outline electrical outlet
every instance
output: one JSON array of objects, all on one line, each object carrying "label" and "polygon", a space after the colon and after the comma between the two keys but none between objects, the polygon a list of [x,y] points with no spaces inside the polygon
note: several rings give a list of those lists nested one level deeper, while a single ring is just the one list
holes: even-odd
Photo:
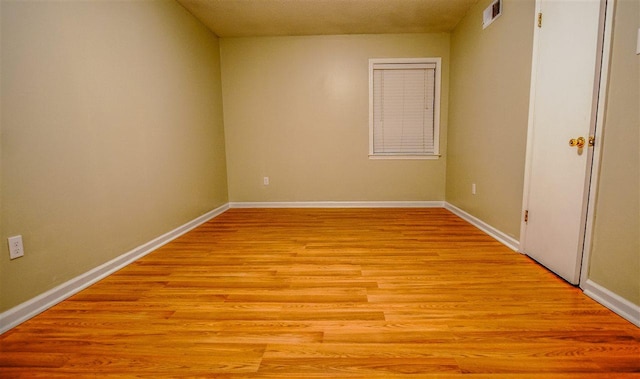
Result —
[{"label": "electrical outlet", "polygon": [[10,259],[15,259],[24,256],[24,249],[23,247],[22,236],[20,235],[17,236],[9,237],[8,240],[10,256]]},{"label": "electrical outlet", "polygon": [[472,186],[471,191],[474,196],[476,193],[476,184],[474,183],[472,183]]},{"label": "electrical outlet", "polygon": [[269,185],[269,177],[266,177],[266,175],[263,179],[263,183],[265,186]]}]

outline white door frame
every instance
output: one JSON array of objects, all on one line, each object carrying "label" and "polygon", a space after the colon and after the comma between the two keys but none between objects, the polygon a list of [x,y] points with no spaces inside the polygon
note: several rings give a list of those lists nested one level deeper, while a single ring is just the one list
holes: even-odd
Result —
[{"label": "white door frame", "polygon": [[[587,175],[588,179],[585,183],[585,201],[583,207],[583,214],[585,231],[582,243],[582,261],[580,271],[579,285],[582,287],[588,277],[589,264],[594,216],[593,207],[595,203],[601,156],[601,144],[603,132],[611,43],[615,0],[604,0],[602,4],[604,17],[600,19],[598,49],[602,51],[602,57],[596,68],[600,70],[598,87],[594,92],[594,103],[595,121],[591,126],[590,135],[595,136],[595,144],[589,156],[587,164],[591,171]],[[525,241],[527,225],[525,221],[525,213],[528,208],[529,196],[529,191],[531,183],[531,171],[533,155],[534,104],[536,92],[536,76],[538,65],[538,46],[539,30],[536,26],[533,37],[532,68],[528,122],[523,193],[523,201],[521,213],[520,244],[520,252],[525,253]],[[536,1],[534,17],[534,25],[538,24],[538,15],[540,11],[540,2]]]},{"label": "white door frame", "polygon": [[584,288],[588,278],[589,270],[590,255],[592,246],[592,236],[595,217],[594,208],[596,203],[596,199],[600,170],[600,165],[602,154],[603,129],[605,124],[606,106],[606,99],[608,84],[611,55],[611,46],[613,31],[613,25],[615,6],[616,0],[606,0],[605,21],[599,26],[605,29],[601,33],[603,36],[600,43],[602,46],[602,59],[600,63],[600,84],[597,96],[597,111],[595,127],[595,144],[593,148],[593,152],[591,164],[591,177],[590,184],[588,188],[588,204],[585,231],[585,238],[583,250],[583,258],[580,276],[580,288]]}]

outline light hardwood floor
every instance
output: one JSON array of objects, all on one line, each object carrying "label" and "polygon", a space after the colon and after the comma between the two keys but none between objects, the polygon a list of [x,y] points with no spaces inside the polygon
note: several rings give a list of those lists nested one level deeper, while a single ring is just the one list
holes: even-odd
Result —
[{"label": "light hardwood floor", "polygon": [[452,378],[607,378],[640,377],[640,330],[526,257],[511,251],[445,209],[232,209],[46,312],[0,336],[0,378],[113,377],[262,377],[277,378],[356,377],[364,378],[398,376]]}]

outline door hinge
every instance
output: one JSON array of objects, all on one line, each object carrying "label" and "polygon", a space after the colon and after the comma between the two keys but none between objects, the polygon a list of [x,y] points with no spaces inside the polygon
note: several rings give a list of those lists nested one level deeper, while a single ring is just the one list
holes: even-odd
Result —
[{"label": "door hinge", "polygon": [[542,24],[542,13],[540,12],[539,14],[538,12],[537,23],[538,28],[541,28]]},{"label": "door hinge", "polygon": [[524,218],[524,222],[527,223],[528,223],[529,213],[529,211],[527,210],[525,210]]}]

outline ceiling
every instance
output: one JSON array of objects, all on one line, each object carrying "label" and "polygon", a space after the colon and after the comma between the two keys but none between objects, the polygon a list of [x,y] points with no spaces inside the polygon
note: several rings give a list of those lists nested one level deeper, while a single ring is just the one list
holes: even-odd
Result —
[{"label": "ceiling", "polygon": [[276,36],[311,35],[418,33],[451,32],[469,9],[478,0],[177,0],[219,37]]}]

